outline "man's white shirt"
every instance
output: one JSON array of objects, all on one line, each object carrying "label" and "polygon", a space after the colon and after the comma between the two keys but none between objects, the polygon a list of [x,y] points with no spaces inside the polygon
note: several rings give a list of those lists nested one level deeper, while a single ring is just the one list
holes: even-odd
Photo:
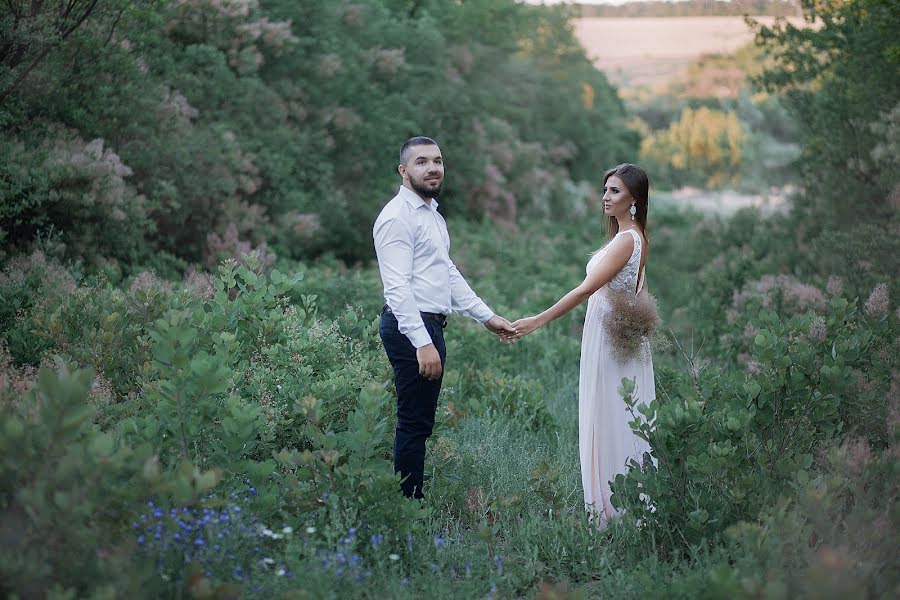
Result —
[{"label": "man's white shirt", "polygon": [[424,325],[420,312],[447,314],[454,312],[466,315],[482,323],[487,321],[495,314],[472,290],[449,257],[450,240],[445,220],[437,211],[438,203],[433,198],[430,204],[421,199],[415,192],[401,185],[397,194],[383,209],[376,220],[373,229],[373,237],[383,284],[385,300],[397,319],[399,331],[408,337],[414,347],[419,348],[433,342]]}]

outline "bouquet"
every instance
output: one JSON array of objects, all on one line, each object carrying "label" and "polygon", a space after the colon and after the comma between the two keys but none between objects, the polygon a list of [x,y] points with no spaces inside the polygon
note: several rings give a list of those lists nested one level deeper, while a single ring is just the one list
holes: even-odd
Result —
[{"label": "bouquet", "polygon": [[629,290],[618,291],[610,289],[607,294],[610,307],[604,318],[603,325],[614,356],[620,364],[624,364],[636,358],[646,360],[650,358],[650,340],[655,338],[660,321],[656,298],[647,292],[635,294]]}]

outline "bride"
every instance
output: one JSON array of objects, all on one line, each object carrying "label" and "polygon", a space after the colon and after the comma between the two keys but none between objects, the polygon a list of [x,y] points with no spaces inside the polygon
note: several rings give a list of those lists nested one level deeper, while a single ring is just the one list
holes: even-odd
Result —
[{"label": "bride", "polygon": [[649,184],[647,175],[639,166],[625,163],[604,173],[603,199],[604,213],[608,220],[608,241],[588,260],[585,280],[549,308],[535,316],[520,319],[513,324],[520,337],[534,331],[567,313],[587,299],[588,305],[583,332],[579,381],[579,449],[585,504],[602,529],[617,513],[610,502],[611,491],[609,482],[627,470],[626,464],[631,458],[641,464],[644,453],[650,450],[648,443],[632,433],[628,423],[632,419],[618,390],[623,378],[634,379],[636,384],[634,395],[639,404],[649,404],[655,397],[653,368],[647,339],[641,340],[640,351],[633,355],[621,355],[610,336],[604,320],[615,319],[613,295],[618,293],[631,294],[631,299],[647,294],[644,271],[649,248],[646,232]]}]

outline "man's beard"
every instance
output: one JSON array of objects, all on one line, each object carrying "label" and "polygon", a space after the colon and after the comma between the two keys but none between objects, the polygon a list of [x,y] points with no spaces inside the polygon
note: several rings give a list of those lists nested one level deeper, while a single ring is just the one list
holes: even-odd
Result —
[{"label": "man's beard", "polygon": [[443,182],[441,181],[436,188],[431,188],[427,187],[424,181],[420,182],[417,182],[410,179],[410,183],[413,189],[420,197],[427,198],[437,198],[440,194]]}]

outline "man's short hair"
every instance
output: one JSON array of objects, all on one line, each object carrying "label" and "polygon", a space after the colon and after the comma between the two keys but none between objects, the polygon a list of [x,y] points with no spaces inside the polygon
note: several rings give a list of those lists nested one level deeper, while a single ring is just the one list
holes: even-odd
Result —
[{"label": "man's short hair", "polygon": [[426,145],[438,145],[433,139],[422,136],[417,136],[409,139],[402,145],[399,156],[401,164],[405,165],[410,157],[411,149],[417,146]]}]

